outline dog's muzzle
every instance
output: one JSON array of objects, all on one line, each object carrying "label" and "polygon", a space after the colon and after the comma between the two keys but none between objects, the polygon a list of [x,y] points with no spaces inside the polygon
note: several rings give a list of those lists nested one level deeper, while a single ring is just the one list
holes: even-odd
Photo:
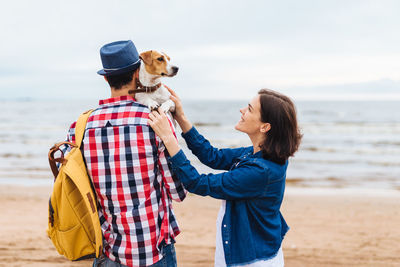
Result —
[{"label": "dog's muzzle", "polygon": [[171,69],[171,74],[166,75],[169,77],[172,77],[176,75],[179,69],[178,67],[174,66],[172,66]]}]

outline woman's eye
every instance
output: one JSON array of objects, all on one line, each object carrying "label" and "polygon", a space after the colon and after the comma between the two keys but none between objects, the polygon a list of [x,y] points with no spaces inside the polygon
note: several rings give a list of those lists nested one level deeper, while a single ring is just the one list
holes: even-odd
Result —
[{"label": "woman's eye", "polygon": [[163,57],[159,57],[158,59],[157,57],[157,60],[162,62],[164,60]]}]

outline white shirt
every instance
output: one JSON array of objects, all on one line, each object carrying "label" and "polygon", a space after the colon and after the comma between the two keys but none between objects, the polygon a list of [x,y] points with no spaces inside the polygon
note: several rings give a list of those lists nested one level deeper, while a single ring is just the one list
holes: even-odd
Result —
[{"label": "white shirt", "polygon": [[[223,200],[222,201],[221,207],[219,211],[216,223],[216,239],[215,262],[215,267],[226,267],[226,264],[224,254],[222,236],[221,230],[223,218],[225,214],[226,202],[227,201]],[[283,255],[282,248],[281,246],[276,256],[270,259],[266,260],[261,260],[248,264],[242,265],[240,266],[247,267],[284,267],[284,260]]]}]

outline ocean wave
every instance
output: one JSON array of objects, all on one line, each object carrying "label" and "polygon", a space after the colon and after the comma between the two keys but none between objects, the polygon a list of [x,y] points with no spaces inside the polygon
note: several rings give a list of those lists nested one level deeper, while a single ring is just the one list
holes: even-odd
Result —
[{"label": "ocean wave", "polygon": [[221,124],[219,123],[203,122],[194,122],[193,125],[197,127],[213,126],[214,127],[221,126]]},{"label": "ocean wave", "polygon": [[326,152],[333,153],[337,152],[337,149],[324,147],[308,146],[310,147],[301,147],[300,149],[305,151],[320,152]]},{"label": "ocean wave", "polygon": [[308,110],[302,110],[301,113],[303,115],[309,115],[313,116],[320,115],[332,116],[337,115],[337,112],[333,111],[325,110],[312,109]]},{"label": "ocean wave", "polygon": [[332,159],[333,160],[328,159],[324,159],[308,158],[304,158],[296,157],[292,160],[295,160],[297,164],[298,163],[314,164],[316,163],[319,164],[338,164],[342,165],[358,164],[363,162],[359,160],[354,160],[346,159],[342,160]]},{"label": "ocean wave", "polygon": [[376,166],[391,167],[400,167],[400,161],[394,162],[387,162],[389,161],[385,162],[373,161],[368,161],[367,164]]},{"label": "ocean wave", "polygon": [[400,122],[393,121],[387,122],[389,121],[382,122],[360,121],[352,121],[332,120],[311,120],[307,121],[300,121],[299,125],[304,126],[316,126],[321,127],[344,126],[348,127],[349,126],[361,127],[360,126],[364,127],[375,128],[387,128],[396,129],[400,128]]},{"label": "ocean wave", "polygon": [[371,143],[375,146],[400,146],[400,141],[388,141],[384,140],[386,141],[379,141],[373,142]]},{"label": "ocean wave", "polygon": [[[0,172],[3,173],[8,173],[25,172],[48,172],[50,171],[50,167],[39,167],[33,166],[29,167],[19,166],[17,168],[15,167],[4,167],[0,168]],[[46,164],[48,164],[47,161]]]},{"label": "ocean wave", "polygon": [[0,156],[0,158],[33,158],[37,157],[37,155],[31,154],[30,153],[26,154],[10,153],[1,153]]},{"label": "ocean wave", "polygon": [[28,186],[50,186],[53,184],[53,180],[52,179],[44,178],[40,178],[34,179],[21,177],[19,178],[0,178],[0,185],[9,185]]},{"label": "ocean wave", "polygon": [[400,155],[400,145],[389,144],[383,145],[376,145],[371,143],[365,144],[359,144],[357,147],[355,142],[354,145],[348,147],[346,146],[326,147],[322,146],[301,146],[299,150],[301,152],[314,153],[343,154],[341,153],[347,154],[351,154],[359,156],[384,155],[388,156],[389,155]]},{"label": "ocean wave", "polygon": [[319,187],[340,188],[344,188],[350,185],[350,184],[355,181],[349,181],[349,180],[336,177],[332,177],[330,176],[331,177],[308,178],[293,178],[295,177],[289,178],[289,176],[286,180],[286,184],[289,186],[298,187]]},{"label": "ocean wave", "polygon": [[6,177],[9,179],[30,179],[34,180],[39,179],[47,179],[51,181],[55,180],[54,179],[53,175],[50,173],[4,173],[4,174],[2,173],[0,177],[2,178]]},{"label": "ocean wave", "polygon": [[400,161],[378,161],[362,159],[363,158],[357,159],[351,159],[349,158],[341,160],[339,159],[322,159],[310,158],[306,159],[298,158],[294,158],[293,161],[300,164],[306,164],[309,166],[316,164],[321,165],[321,164],[328,165],[355,165],[366,166],[373,167],[371,166],[390,167],[400,167]]}]

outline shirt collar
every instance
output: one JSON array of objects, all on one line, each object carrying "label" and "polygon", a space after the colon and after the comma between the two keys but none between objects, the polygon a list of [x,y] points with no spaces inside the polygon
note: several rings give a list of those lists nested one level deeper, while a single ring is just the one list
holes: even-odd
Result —
[{"label": "shirt collar", "polygon": [[126,95],[122,96],[120,96],[106,99],[102,100],[99,101],[99,105],[111,105],[120,104],[122,102],[128,102],[135,101],[135,100],[132,96]]}]

